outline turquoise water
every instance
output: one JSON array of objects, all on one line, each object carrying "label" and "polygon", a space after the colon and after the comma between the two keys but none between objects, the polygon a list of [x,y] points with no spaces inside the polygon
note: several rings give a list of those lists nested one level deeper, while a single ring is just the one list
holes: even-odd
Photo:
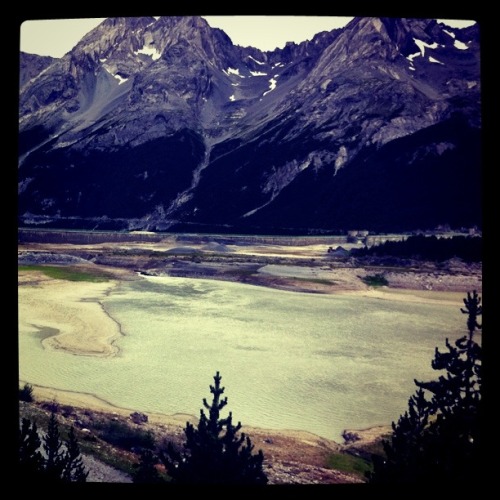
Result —
[{"label": "turquoise water", "polygon": [[79,356],[43,348],[40,340],[45,332],[21,334],[19,341],[19,364],[20,378],[33,384],[93,394],[115,405],[146,412],[199,414],[204,396],[210,401],[209,387],[216,371],[220,371],[228,402],[226,409],[233,412],[233,418],[243,424],[273,429],[302,429],[339,441],[342,430],[389,424],[405,411],[408,399],[415,391],[414,378],[425,380],[436,378],[438,374],[430,366],[436,346],[443,350],[446,336],[452,339],[465,334],[465,317],[456,306],[441,304],[423,304],[344,295],[320,295],[281,291],[229,282],[166,277],[149,277],[142,280],[124,283],[103,301],[105,309],[121,326],[124,336],[117,342],[121,352],[114,358]]}]

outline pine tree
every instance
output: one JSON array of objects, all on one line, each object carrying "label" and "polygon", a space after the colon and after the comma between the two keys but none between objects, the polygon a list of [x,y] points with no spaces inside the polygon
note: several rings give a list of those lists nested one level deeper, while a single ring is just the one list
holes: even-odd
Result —
[{"label": "pine tree", "polygon": [[208,418],[203,409],[200,410],[200,417],[197,429],[190,422],[186,423],[184,450],[178,450],[171,444],[159,455],[174,483],[205,484],[267,484],[267,478],[262,468],[264,457],[261,450],[256,454],[252,454],[254,447],[249,437],[242,433],[238,436],[241,426],[240,422],[234,426],[232,422],[232,412],[225,418],[220,418],[220,412],[227,404],[227,397],[221,397],[224,392],[224,388],[220,386],[221,377],[218,371],[214,377],[215,384],[210,386],[210,391],[214,397],[210,405],[204,397],[203,404],[208,413]]},{"label": "pine tree", "polygon": [[62,443],[59,432],[58,425],[54,412],[52,412],[49,421],[47,432],[44,438],[44,442],[43,447],[46,453],[45,470],[48,481],[55,481],[61,478],[64,470],[64,453],[62,449],[63,444]]},{"label": "pine tree", "polygon": [[443,353],[436,348],[432,369],[446,372],[436,380],[428,382],[414,381],[418,388],[415,395],[410,398],[408,411],[392,424],[393,433],[389,441],[384,441],[385,459],[374,457],[374,472],[368,475],[371,483],[391,483],[424,482],[443,483],[476,481],[481,474],[480,435],[481,379],[481,347],[473,339],[475,331],[481,328],[476,319],[482,314],[481,300],[475,291],[464,299],[465,308],[460,311],[468,315],[467,324],[469,335],[455,340],[454,347],[447,338],[445,344],[448,351]]},{"label": "pine tree", "polygon": [[33,397],[33,388],[30,384],[26,383],[21,390],[20,388],[19,391],[19,400],[21,401],[28,402],[32,402],[34,398]]},{"label": "pine tree", "polygon": [[70,429],[66,443],[66,450],[63,457],[64,468],[63,469],[61,479],[65,482],[86,482],[89,473],[85,469],[80,452],[79,446],[75,434],[73,425]]},{"label": "pine tree", "polygon": [[19,434],[19,456],[20,478],[36,478],[42,474],[44,467],[44,459],[39,450],[41,443],[36,423],[24,418],[23,417]]},{"label": "pine tree", "polygon": [[140,462],[136,466],[136,470],[133,475],[133,483],[160,483],[164,482],[157,469],[156,470],[156,465],[158,461],[157,458],[151,450],[147,449],[143,449],[141,453]]},{"label": "pine tree", "polygon": [[43,438],[43,455],[39,449],[42,444],[36,423],[32,423],[29,419],[23,418],[19,432],[19,464],[20,478],[34,480],[41,483],[74,482],[85,482],[89,473],[85,470],[73,426],[69,432],[68,438],[64,444],[60,438],[58,424],[53,411],[49,420],[47,432]]}]

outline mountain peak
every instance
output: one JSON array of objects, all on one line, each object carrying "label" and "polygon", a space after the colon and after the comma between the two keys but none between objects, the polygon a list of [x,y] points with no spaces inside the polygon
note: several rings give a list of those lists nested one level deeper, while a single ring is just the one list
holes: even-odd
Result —
[{"label": "mountain peak", "polygon": [[156,26],[174,27],[180,25],[188,27],[204,27],[209,25],[206,20],[199,16],[160,16],[156,21]]},{"label": "mountain peak", "polygon": [[105,29],[109,29],[114,28],[119,26],[128,29],[132,30],[145,27],[155,22],[155,18],[150,16],[144,17],[122,17],[106,18],[99,26]]},{"label": "mountain peak", "polygon": [[118,17],[116,18],[108,18],[84,36],[80,41],[68,54],[72,57],[78,57],[84,54],[94,54],[100,56],[101,58],[106,57],[111,53],[120,49],[121,44],[130,45],[131,40],[133,45],[137,45],[142,34],[146,28],[155,22],[155,17]]}]

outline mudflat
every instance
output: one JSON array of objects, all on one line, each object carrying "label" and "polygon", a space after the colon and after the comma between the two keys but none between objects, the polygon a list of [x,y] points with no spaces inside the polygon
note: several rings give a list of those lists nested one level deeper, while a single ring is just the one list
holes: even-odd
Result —
[{"label": "mudflat", "polygon": [[114,355],[118,351],[113,342],[121,336],[120,325],[106,314],[100,303],[100,299],[111,291],[116,284],[115,282],[101,283],[81,282],[77,283],[49,278],[39,271],[34,272],[20,272],[18,297],[19,303],[19,331],[21,335],[30,331],[39,331],[42,335],[42,344],[48,349],[62,349],[73,354],[105,357]]}]

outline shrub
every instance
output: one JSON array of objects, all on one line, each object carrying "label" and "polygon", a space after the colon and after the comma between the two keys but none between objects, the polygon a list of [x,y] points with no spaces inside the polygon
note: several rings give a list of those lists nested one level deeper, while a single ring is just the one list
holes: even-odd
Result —
[{"label": "shrub", "polygon": [[378,274],[374,275],[369,275],[363,278],[362,279],[363,282],[369,286],[377,287],[384,286],[388,286],[388,282],[386,278],[381,274]]},{"label": "shrub", "polygon": [[26,383],[21,390],[21,387],[19,390],[19,400],[22,401],[27,402],[31,402],[34,400],[33,395],[33,388],[30,384]]},{"label": "shrub", "polygon": [[155,444],[153,435],[149,431],[133,428],[124,422],[112,420],[103,423],[97,424],[98,434],[100,438],[109,443],[123,449],[130,450],[133,448],[142,448],[153,449]]},{"label": "shrub", "polygon": [[329,456],[328,465],[333,469],[349,473],[352,473],[362,477],[373,470],[371,462],[361,457],[355,456],[348,453],[340,453]]}]

